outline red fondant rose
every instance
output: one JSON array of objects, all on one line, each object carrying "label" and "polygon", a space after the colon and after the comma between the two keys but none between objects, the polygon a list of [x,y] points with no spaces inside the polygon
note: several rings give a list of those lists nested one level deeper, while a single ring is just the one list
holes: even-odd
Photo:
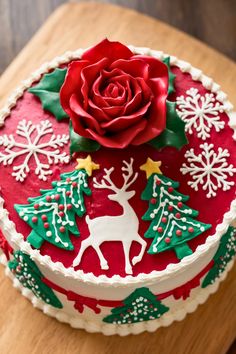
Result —
[{"label": "red fondant rose", "polygon": [[107,147],[114,148],[123,148],[130,144],[139,145],[156,137],[166,128],[166,101],[168,90],[168,67],[160,61],[152,57],[133,54],[127,47],[118,42],[110,42],[106,39],[84,53],[81,60],[72,62],[69,66],[66,78],[60,93],[61,105],[71,119],[75,132],[86,138],[90,138]]}]

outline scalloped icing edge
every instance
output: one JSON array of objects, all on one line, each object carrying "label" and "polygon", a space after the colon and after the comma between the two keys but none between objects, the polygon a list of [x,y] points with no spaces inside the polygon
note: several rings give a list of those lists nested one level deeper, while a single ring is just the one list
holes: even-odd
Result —
[{"label": "scalloped icing edge", "polygon": [[0,258],[0,264],[5,265],[5,273],[13,282],[13,286],[32,303],[35,308],[42,310],[44,314],[56,319],[60,322],[68,324],[73,328],[79,329],[83,329],[90,333],[101,333],[108,336],[113,335],[125,336],[131,334],[136,335],[146,331],[149,332],[153,332],[162,327],[169,327],[173,322],[184,320],[187,315],[194,312],[198,307],[200,305],[206,302],[210,295],[217,291],[221,282],[226,279],[227,275],[234,265],[234,259],[229,262],[225,270],[219,278],[214,283],[206,288],[197,288],[201,290],[191,300],[191,294],[188,301],[183,301],[183,306],[182,310],[171,311],[170,310],[159,318],[159,319],[131,324],[126,325],[106,324],[100,325],[90,321],[79,319],[76,317],[69,316],[61,310],[58,310],[51,306],[46,304],[36,297],[34,295],[31,290],[24,288],[21,284],[13,275],[7,265],[6,257],[3,254]]},{"label": "scalloped icing edge", "polygon": [[[49,268],[56,273],[60,273],[64,276],[88,283],[106,286],[125,286],[128,284],[135,284],[141,281],[147,281],[151,284],[159,280],[169,278],[173,274],[182,270],[197,259],[201,259],[207,251],[214,247],[221,237],[227,230],[229,226],[236,218],[236,199],[231,202],[230,210],[224,214],[222,223],[217,225],[215,234],[208,236],[204,244],[198,246],[193,254],[184,258],[177,264],[170,263],[164,271],[153,271],[149,274],[141,273],[134,277],[130,275],[123,277],[116,275],[109,278],[105,275],[101,275],[97,277],[92,273],[85,273],[81,270],[76,271],[71,267],[67,268],[60,262],[53,262],[50,256],[42,256],[38,250],[32,248],[28,242],[24,240],[23,235],[17,232],[15,225],[8,217],[9,213],[4,207],[4,199],[0,196],[0,226],[4,234],[13,245],[30,255],[32,259]],[[128,46],[136,54],[149,55],[161,60],[170,56],[170,64],[179,67],[182,72],[189,73],[194,81],[200,81],[205,88],[216,94],[216,99],[224,104],[225,110],[229,116],[229,125],[234,132],[233,138],[236,138],[236,122],[235,115],[232,114],[233,106],[228,100],[226,94],[220,89],[220,85],[214,83],[212,79],[202,73],[202,71],[194,67],[189,63],[185,61],[177,59],[176,57],[167,55],[160,51],[152,50],[145,47],[140,47]],[[16,106],[18,100],[31,85],[40,79],[42,75],[61,65],[76,59],[80,59],[82,54],[89,48],[79,50],[72,52],[67,52],[63,55],[55,58],[51,61],[45,63],[26,80],[22,81],[21,85],[12,94],[9,98],[6,105],[0,112],[0,127],[4,125],[4,121],[11,113],[11,109]]]}]

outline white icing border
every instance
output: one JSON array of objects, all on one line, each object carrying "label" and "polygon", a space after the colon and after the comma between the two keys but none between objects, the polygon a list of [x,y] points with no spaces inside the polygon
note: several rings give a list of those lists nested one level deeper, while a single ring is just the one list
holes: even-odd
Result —
[{"label": "white icing border", "polygon": [[[236,219],[236,200],[232,201],[229,212],[224,215],[222,223],[217,225],[215,234],[207,238],[205,244],[199,245],[193,254],[184,258],[178,264],[169,264],[164,271],[153,271],[149,274],[141,273],[135,277],[129,275],[125,277],[115,275],[110,278],[105,275],[95,276],[91,273],[84,273],[82,270],[76,271],[71,267],[66,269],[61,262],[53,262],[49,256],[42,256],[38,250],[32,249],[29,243],[24,240],[23,235],[17,232],[14,223],[8,219],[8,212],[3,206],[5,201],[0,196],[0,227],[7,238],[16,249],[20,249],[30,255],[37,262],[50,268],[53,272],[60,273],[64,276],[88,283],[108,286],[112,285],[116,286],[140,283],[138,282],[146,280],[151,284],[164,279],[171,277],[172,274],[183,270],[191,263],[204,257],[205,252],[214,247],[221,237],[227,230],[229,225]],[[12,108],[16,105],[17,101],[32,84],[40,79],[42,75],[59,66],[59,65],[67,63],[75,59],[79,59],[86,49],[80,49],[73,52],[67,52],[62,56],[57,57],[53,60],[44,64],[17,88],[9,98],[5,107],[0,112],[0,127],[4,125],[4,121],[10,114]],[[189,73],[194,81],[200,81],[205,88],[216,94],[216,99],[224,104],[225,110],[230,116],[229,124],[232,129],[236,131],[235,116],[231,114],[233,106],[228,100],[226,94],[220,90],[220,86],[212,81],[212,79],[202,74],[202,71],[193,67],[187,62],[180,60],[173,56],[170,56],[170,65],[179,67],[182,72]],[[150,55],[161,60],[169,56],[161,52],[145,48],[129,46],[130,49],[136,54]]]},{"label": "white icing border", "polygon": [[[127,324],[120,325],[112,324],[98,324],[81,318],[70,316],[64,312],[46,304],[36,297],[34,295],[31,290],[24,288],[21,284],[13,275],[7,266],[5,269],[5,273],[13,282],[13,286],[20,291],[22,295],[32,302],[33,306],[43,311],[43,313],[51,317],[55,318],[60,322],[69,324],[72,327],[78,329],[83,329],[91,333],[97,333],[99,332],[105,335],[116,335],[125,336],[131,334],[139,334],[145,331],[149,332],[153,332],[162,327],[167,327],[175,321],[183,321],[187,315],[194,312],[198,306],[206,302],[210,295],[217,291],[221,282],[226,278],[234,263],[234,258],[228,264],[225,270],[215,282],[215,283],[204,288],[199,287],[199,292],[194,296],[190,297],[187,301],[183,301],[183,306],[182,310],[178,309],[173,311],[171,309],[158,319],[154,320],[141,322],[129,325]],[[0,263],[6,266],[7,265],[6,258],[3,254],[0,258]]]}]

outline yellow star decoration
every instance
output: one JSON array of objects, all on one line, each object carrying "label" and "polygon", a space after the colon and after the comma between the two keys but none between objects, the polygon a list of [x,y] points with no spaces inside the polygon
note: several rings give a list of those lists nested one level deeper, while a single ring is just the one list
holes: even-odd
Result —
[{"label": "yellow star decoration", "polygon": [[78,164],[75,168],[76,169],[85,169],[89,177],[90,175],[91,177],[93,169],[94,170],[98,170],[100,167],[100,165],[93,162],[90,155],[89,155],[84,159],[79,158],[76,160]]},{"label": "yellow star decoration", "polygon": [[162,162],[160,161],[154,161],[150,158],[147,158],[147,159],[146,163],[141,166],[140,165],[140,170],[146,172],[146,175],[147,179],[154,173],[161,174],[163,174],[162,173],[159,167],[161,166]]}]

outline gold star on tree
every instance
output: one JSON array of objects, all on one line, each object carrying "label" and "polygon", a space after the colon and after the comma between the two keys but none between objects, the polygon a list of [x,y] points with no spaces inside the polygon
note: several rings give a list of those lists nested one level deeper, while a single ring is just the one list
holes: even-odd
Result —
[{"label": "gold star on tree", "polygon": [[85,169],[89,177],[90,175],[91,177],[93,169],[94,170],[98,170],[100,167],[100,165],[93,162],[90,155],[88,155],[85,159],[79,158],[76,160],[78,164],[78,165],[74,168],[78,170],[81,169]]},{"label": "gold star on tree", "polygon": [[140,170],[146,172],[146,174],[147,180],[153,173],[162,174],[160,167],[162,163],[161,161],[153,161],[151,158],[147,158],[147,159],[146,163],[141,166],[140,165]]}]

